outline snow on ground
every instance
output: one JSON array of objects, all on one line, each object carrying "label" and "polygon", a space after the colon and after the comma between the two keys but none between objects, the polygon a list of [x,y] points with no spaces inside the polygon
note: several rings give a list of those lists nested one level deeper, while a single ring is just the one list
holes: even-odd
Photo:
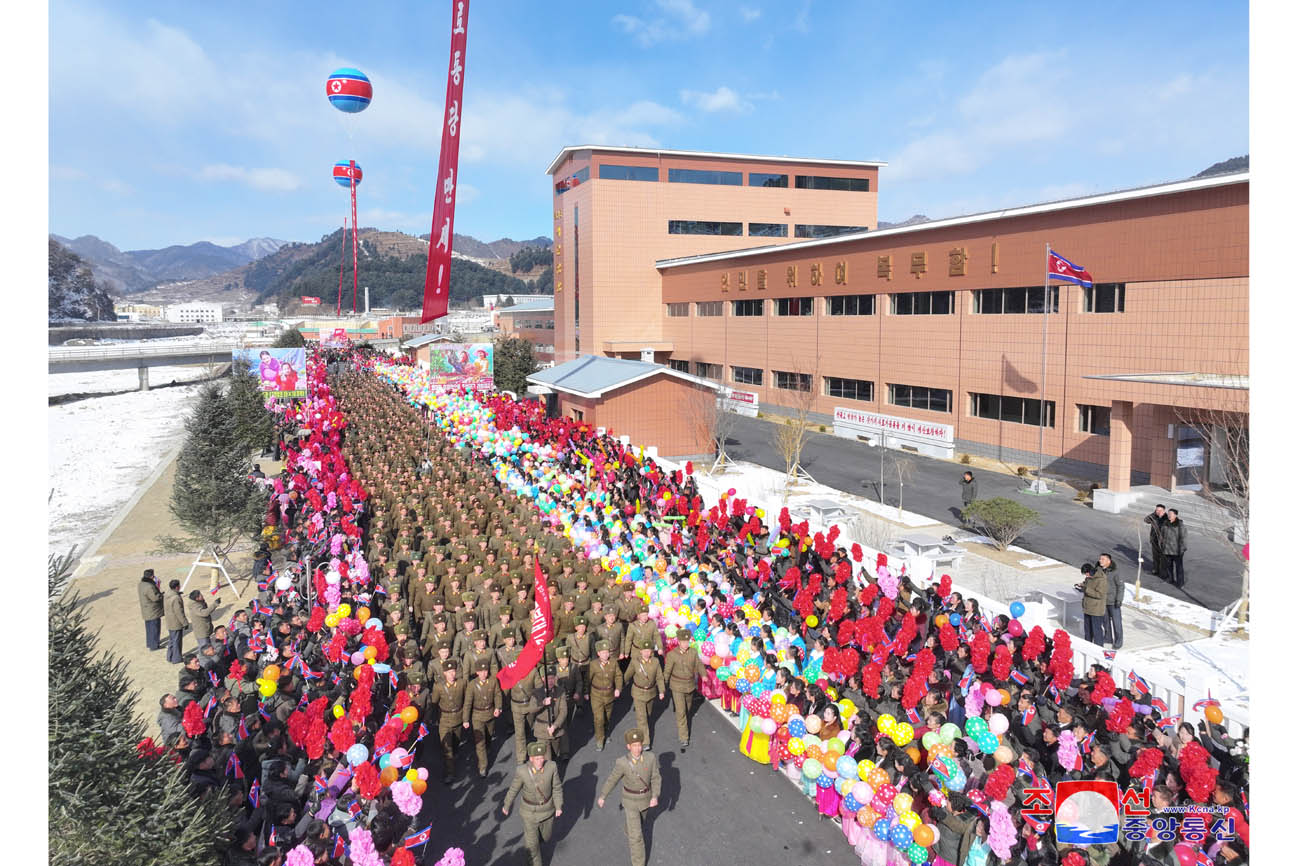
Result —
[{"label": "snow on ground", "polygon": [[[98,397],[48,408],[49,484],[54,493],[49,502],[48,551],[61,555],[75,544],[81,554],[155,469],[168,452],[182,441],[184,423],[199,386],[187,386]],[[117,371],[91,374],[56,374],[48,378],[114,377]],[[124,371],[134,380],[135,371]]]},{"label": "snow on ground", "polygon": [[[134,369],[76,373],[56,373],[47,375],[48,396],[53,397],[77,393],[109,393],[137,389],[139,385],[138,371]],[[192,365],[188,366],[165,366],[149,368],[150,387],[156,387],[174,382],[196,381],[206,377],[210,371],[207,365]]]}]

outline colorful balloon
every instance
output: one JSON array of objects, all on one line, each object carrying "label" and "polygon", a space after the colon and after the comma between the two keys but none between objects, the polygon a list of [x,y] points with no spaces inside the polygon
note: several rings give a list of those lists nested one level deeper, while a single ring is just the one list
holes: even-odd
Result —
[{"label": "colorful balloon", "polygon": [[[345,188],[349,188],[354,184],[359,185],[362,180],[363,174],[361,166],[353,161],[343,161],[333,164],[333,177],[336,183]],[[357,617],[363,621],[369,619],[368,615]]]},{"label": "colorful balloon", "polygon": [[369,106],[373,95],[373,89],[370,81],[365,74],[354,68],[345,67],[337,69],[331,73],[327,80],[326,94],[331,104],[339,110],[348,113],[359,113]]}]

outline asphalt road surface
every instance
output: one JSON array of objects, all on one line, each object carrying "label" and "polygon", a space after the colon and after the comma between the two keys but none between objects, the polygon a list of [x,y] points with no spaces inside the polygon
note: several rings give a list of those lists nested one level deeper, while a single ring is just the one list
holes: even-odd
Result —
[{"label": "asphalt road surface", "polygon": [[[1017,492],[1025,485],[1018,477],[977,470],[980,498],[1004,497],[1014,499],[1040,512],[1043,523],[1028,529],[1016,545],[1071,565],[1094,561],[1101,552],[1110,552],[1126,580],[1134,581],[1136,564],[1135,514],[1107,514],[1073,501],[1070,492],[1035,497]],[[1237,556],[1226,543],[1188,529],[1188,552],[1184,558],[1186,582],[1182,591],[1154,577],[1143,579],[1143,588],[1212,609],[1225,608],[1240,596],[1241,569]],[[830,434],[810,433],[803,454],[802,465],[817,482],[844,492],[879,501],[880,449]],[[903,508],[954,525],[960,525],[960,481],[964,468],[959,464],[913,454],[913,476],[903,489]],[[784,472],[785,464],[772,443],[773,423],[739,416],[728,437],[728,456]],[[898,505],[898,482],[890,476],[889,459],[902,453],[886,450],[885,503]],[[1150,569],[1150,550],[1144,550],[1145,567]]]},{"label": "asphalt road surface", "polygon": [[[839,825],[819,818],[815,805],[783,776],[739,753],[739,734],[729,718],[697,696],[689,751],[680,752],[670,696],[655,705],[653,751],[659,762],[662,784],[659,806],[649,811],[645,834],[648,864],[779,866],[814,862],[831,866],[860,866]],[[488,778],[478,779],[472,740],[458,747],[455,764],[456,777],[449,787],[441,782],[441,752],[433,736],[423,741],[416,763],[430,770],[424,810],[412,826],[412,833],[433,822],[432,838],[418,862],[432,866],[450,846],[464,849],[468,866],[508,866],[527,863],[518,797],[508,818],[500,810],[516,767],[508,712],[497,720],[497,734],[489,749]],[[570,722],[571,758],[561,764],[565,805],[550,842],[542,844],[546,864],[582,863],[615,866],[630,862],[618,785],[601,810],[595,800],[617,757],[625,752],[623,732],[636,724],[628,694],[615,701],[612,733],[604,751],[596,752],[591,717],[585,709]]]}]

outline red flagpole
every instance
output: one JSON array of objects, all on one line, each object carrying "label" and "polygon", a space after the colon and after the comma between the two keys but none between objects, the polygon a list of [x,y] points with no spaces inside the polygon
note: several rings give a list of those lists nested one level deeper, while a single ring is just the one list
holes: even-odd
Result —
[{"label": "red flagpole", "polygon": [[338,295],[336,306],[336,318],[341,316],[341,302],[344,270],[346,254],[346,250],[348,219],[345,214],[345,222],[343,228],[341,240],[341,246],[340,269]]},{"label": "red flagpole", "polygon": [[358,228],[356,210],[356,194],[355,161],[350,159],[351,175],[350,182],[352,205],[353,245],[354,287],[352,302],[352,313],[356,315],[356,305],[358,274],[357,269],[357,238]]}]

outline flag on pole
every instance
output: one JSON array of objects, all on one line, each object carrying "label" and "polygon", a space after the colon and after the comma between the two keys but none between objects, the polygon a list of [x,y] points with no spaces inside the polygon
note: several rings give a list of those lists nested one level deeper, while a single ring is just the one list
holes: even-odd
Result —
[{"label": "flag on pole", "polygon": [[1093,286],[1092,275],[1084,268],[1074,264],[1053,250],[1049,250],[1047,276],[1048,280],[1054,280],[1068,282],[1089,288]]},{"label": "flag on pole", "polygon": [[549,599],[547,595],[546,580],[539,563],[535,560],[535,595],[531,629],[529,639],[515,661],[498,671],[497,677],[502,689],[507,691],[533,670],[542,657],[545,645],[552,639],[554,633]]},{"label": "flag on pole", "polygon": [[258,779],[254,779],[249,792],[248,798],[254,809],[258,808],[260,799],[260,782]]},{"label": "flag on pole", "polygon": [[405,837],[402,843],[402,847],[408,850],[426,844],[429,840],[431,836],[432,823],[422,830],[411,834]]},{"label": "flag on pole", "polygon": [[1127,678],[1131,691],[1138,695],[1144,696],[1150,694],[1150,687],[1146,680],[1139,676],[1135,672],[1131,671],[1127,674]]}]

